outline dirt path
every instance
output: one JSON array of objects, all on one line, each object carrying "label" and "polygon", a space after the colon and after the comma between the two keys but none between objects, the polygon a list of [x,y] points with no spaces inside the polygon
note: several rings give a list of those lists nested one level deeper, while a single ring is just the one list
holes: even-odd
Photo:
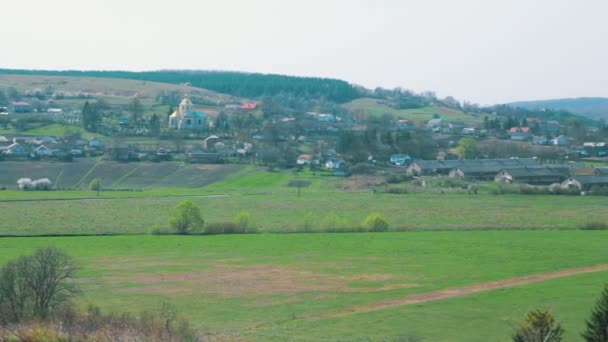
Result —
[{"label": "dirt path", "polygon": [[518,277],[496,281],[474,284],[462,287],[452,288],[431,292],[411,295],[406,297],[367,304],[369,305],[346,308],[342,310],[326,314],[305,317],[308,319],[316,319],[342,317],[354,314],[370,312],[396,307],[420,304],[454,298],[464,296],[481,292],[490,291],[518,286],[577,275],[604,271],[608,271],[608,264],[562,270],[553,272],[535,274],[522,277]]}]

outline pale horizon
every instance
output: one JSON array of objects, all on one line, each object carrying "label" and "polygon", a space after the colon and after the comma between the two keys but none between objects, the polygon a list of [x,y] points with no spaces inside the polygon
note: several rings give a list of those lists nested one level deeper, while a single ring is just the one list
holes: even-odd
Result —
[{"label": "pale horizon", "polygon": [[185,0],[152,3],[137,0],[126,3],[116,0],[59,0],[52,2],[29,0],[5,4],[6,12],[18,14],[3,17],[4,47],[8,47],[0,63],[1,68],[48,70],[123,70],[128,71],[167,70],[219,70],[336,78],[367,87],[402,88],[419,92],[432,91],[441,97],[452,96],[459,100],[483,104],[562,98],[608,97],[608,70],[605,66],[608,55],[605,39],[608,34],[608,25],[603,18],[608,9],[608,3],[600,0],[569,1],[565,0],[528,2],[519,0],[509,2],[466,0],[456,3],[438,0],[424,1],[311,1],[286,3],[278,0],[249,1],[231,0],[220,2]]}]

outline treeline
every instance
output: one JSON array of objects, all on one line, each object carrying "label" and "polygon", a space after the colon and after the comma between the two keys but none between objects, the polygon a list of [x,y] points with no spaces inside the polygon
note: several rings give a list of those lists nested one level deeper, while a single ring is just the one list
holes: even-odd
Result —
[{"label": "treeline", "polygon": [[271,74],[218,71],[154,71],[140,72],[118,71],[79,71],[25,70],[0,69],[0,74],[64,76],[116,78],[179,84],[188,83],[192,86],[241,97],[253,98],[277,95],[283,93],[291,94],[297,97],[306,98],[324,98],[330,101],[342,103],[361,97],[357,88],[345,81],[335,79],[312,77],[301,77]]}]

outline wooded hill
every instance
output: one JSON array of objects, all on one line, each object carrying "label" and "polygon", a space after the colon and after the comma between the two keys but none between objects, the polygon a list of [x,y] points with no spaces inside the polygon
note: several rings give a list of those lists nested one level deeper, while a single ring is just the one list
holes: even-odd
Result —
[{"label": "wooded hill", "polygon": [[177,84],[182,84],[186,83],[195,87],[203,88],[226,94],[249,98],[253,98],[265,96],[272,96],[285,93],[304,98],[324,98],[330,101],[341,103],[350,101],[360,96],[356,88],[348,82],[336,79],[309,77],[299,77],[282,75],[219,71],[154,71],[140,72],[118,71],[80,71],[20,70],[0,69],[0,74],[65,76],[115,78],[139,80]]}]

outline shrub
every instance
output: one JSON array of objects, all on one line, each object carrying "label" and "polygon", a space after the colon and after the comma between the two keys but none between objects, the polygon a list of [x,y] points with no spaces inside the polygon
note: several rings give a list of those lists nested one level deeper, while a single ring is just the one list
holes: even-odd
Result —
[{"label": "shrub", "polygon": [[237,229],[239,233],[255,233],[258,231],[257,230],[251,221],[250,214],[247,212],[240,212],[235,218]]},{"label": "shrub", "polygon": [[588,222],[583,224],[578,228],[581,230],[608,230],[608,224],[603,222],[595,221],[593,222]]},{"label": "shrub", "polygon": [[396,174],[393,174],[388,177],[387,178],[387,183],[391,184],[395,184],[409,181],[413,179],[413,177],[412,176],[405,173],[400,173]]},{"label": "shrub", "polygon": [[213,223],[208,223],[205,227],[204,233],[210,235],[229,234],[244,233],[240,232],[238,227],[236,223],[232,222],[215,222]]},{"label": "shrub", "polygon": [[348,170],[350,174],[374,174],[375,172],[375,167],[372,165],[368,163],[359,163],[352,166]]},{"label": "shrub", "polygon": [[100,190],[101,192],[101,186],[102,186],[100,178],[96,178],[92,180],[89,185],[90,190],[99,192]]},{"label": "shrub", "polygon": [[320,230],[323,232],[337,233],[338,232],[353,232],[358,230],[354,226],[351,221],[346,218],[335,213],[330,213],[321,220],[319,224]]},{"label": "shrub", "polygon": [[200,214],[200,209],[192,201],[186,200],[180,203],[174,210],[169,220],[170,226],[177,234],[189,234],[201,231],[204,225],[204,221]]},{"label": "shrub", "polygon": [[387,221],[383,218],[381,214],[377,213],[372,213],[366,217],[366,218],[363,222],[362,226],[369,231],[374,232],[383,232],[388,231],[389,225]]},{"label": "shrub", "polygon": [[406,188],[402,187],[398,187],[392,186],[393,187],[388,187],[386,188],[386,192],[390,194],[408,194],[409,192],[410,191]]},{"label": "shrub", "polygon": [[562,341],[564,331],[560,324],[555,321],[555,319],[551,313],[545,310],[535,310],[528,313],[524,322],[513,336],[513,342],[558,342]]}]

